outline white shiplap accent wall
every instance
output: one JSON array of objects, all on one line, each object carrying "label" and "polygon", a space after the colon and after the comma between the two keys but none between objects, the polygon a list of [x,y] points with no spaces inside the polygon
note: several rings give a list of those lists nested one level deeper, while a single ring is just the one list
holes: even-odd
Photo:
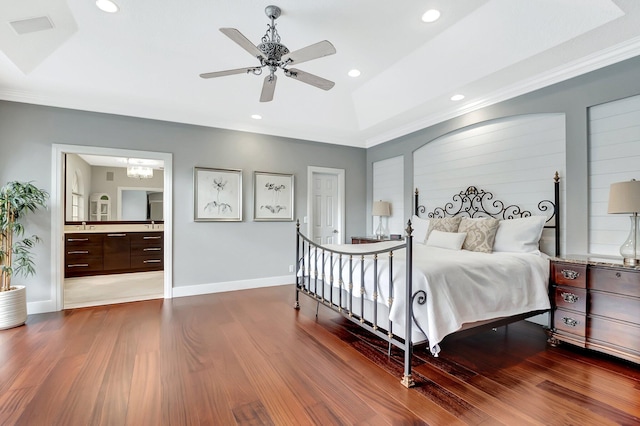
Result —
[{"label": "white shiplap accent wall", "polygon": [[[420,190],[420,204],[426,206],[428,212],[452,200],[452,195],[473,186],[493,193],[495,198],[509,204],[516,204],[536,214],[538,201],[545,199],[553,200],[553,177],[556,170],[563,177],[565,168],[565,114],[531,114],[510,117],[489,121],[445,135],[426,144],[414,152],[414,186]],[[561,178],[561,204],[564,199],[564,183]],[[545,240],[552,238],[552,234],[545,232]]]},{"label": "white shiplap accent wall", "polygon": [[[379,161],[373,163],[373,201],[380,200],[391,202],[391,215],[388,219],[387,232],[393,234],[403,234],[404,224],[409,218],[406,214],[404,208],[404,160],[403,156],[399,156]],[[372,233],[375,234],[380,219],[376,216],[373,221],[373,226]],[[382,223],[387,223],[384,219]]]},{"label": "white shiplap accent wall", "polygon": [[630,228],[629,215],[607,214],[610,183],[634,179],[640,180],[640,95],[592,107],[589,111],[589,235],[589,253],[619,256],[619,248],[628,236]]}]

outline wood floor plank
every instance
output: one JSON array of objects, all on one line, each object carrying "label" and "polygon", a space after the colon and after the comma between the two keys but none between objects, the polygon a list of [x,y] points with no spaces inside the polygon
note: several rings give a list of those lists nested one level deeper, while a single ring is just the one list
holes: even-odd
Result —
[{"label": "wood floor plank", "polygon": [[321,306],[317,319],[315,301],[302,296],[300,310],[292,309],[295,293],[292,285],[189,297],[122,304],[30,316],[25,326],[0,332],[0,425],[20,424],[233,425],[243,424],[356,425],[428,424],[433,425],[517,424],[548,425],[577,424],[581,426],[640,423],[640,366],[582,350],[547,347],[544,331],[531,323],[514,324],[503,330],[444,341],[439,359],[423,352],[414,369],[420,386],[408,390],[400,384],[401,368],[383,352],[371,352],[362,339],[351,333],[342,317]]}]

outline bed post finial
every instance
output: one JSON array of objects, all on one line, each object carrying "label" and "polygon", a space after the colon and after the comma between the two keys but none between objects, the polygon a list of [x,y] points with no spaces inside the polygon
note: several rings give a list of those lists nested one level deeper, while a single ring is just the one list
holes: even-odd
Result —
[{"label": "bed post finial", "polygon": [[558,183],[560,178],[559,177],[559,173],[560,172],[556,171],[554,177],[554,182],[557,183]]},{"label": "bed post finial", "polygon": [[410,219],[407,223],[407,226],[405,230],[407,236],[411,236],[413,231],[412,224]]},{"label": "bed post finial", "polygon": [[296,227],[298,231],[300,228],[300,223],[299,219],[296,219]]}]

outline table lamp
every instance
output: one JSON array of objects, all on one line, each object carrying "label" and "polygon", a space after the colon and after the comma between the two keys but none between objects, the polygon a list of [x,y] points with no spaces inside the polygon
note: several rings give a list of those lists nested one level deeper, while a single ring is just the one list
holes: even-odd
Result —
[{"label": "table lamp", "polygon": [[630,214],[631,222],[631,229],[627,239],[620,248],[620,253],[623,258],[624,265],[633,266],[640,264],[640,254],[639,250],[640,238],[640,231],[638,221],[638,214],[640,211],[640,181],[633,180],[629,181],[613,183],[610,187],[608,209],[608,213],[613,214]]},{"label": "table lamp", "polygon": [[379,223],[378,227],[376,231],[376,238],[382,239],[385,235],[384,229],[382,221],[382,218],[390,216],[390,203],[385,201],[374,201],[372,209],[372,216],[379,216]]}]

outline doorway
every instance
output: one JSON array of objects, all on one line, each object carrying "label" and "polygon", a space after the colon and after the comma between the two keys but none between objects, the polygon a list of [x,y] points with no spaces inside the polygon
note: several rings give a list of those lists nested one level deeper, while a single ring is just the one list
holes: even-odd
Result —
[{"label": "doorway", "polygon": [[344,231],[345,227],[345,170],[321,167],[309,166],[308,170],[307,211],[307,235],[315,242],[321,244],[345,244],[345,239]]},{"label": "doorway", "polygon": [[[164,224],[164,252],[163,256],[164,270],[159,272],[162,279],[162,293],[164,298],[172,298],[172,193],[172,153],[166,153],[86,146],[53,144],[52,158],[52,180],[51,201],[52,235],[52,271],[54,280],[52,291],[58,311],[65,308],[64,293],[64,242],[65,208],[65,154],[90,155],[110,157],[143,158],[161,161],[164,165],[164,173],[162,213]],[[121,278],[126,279],[126,273]]]}]

